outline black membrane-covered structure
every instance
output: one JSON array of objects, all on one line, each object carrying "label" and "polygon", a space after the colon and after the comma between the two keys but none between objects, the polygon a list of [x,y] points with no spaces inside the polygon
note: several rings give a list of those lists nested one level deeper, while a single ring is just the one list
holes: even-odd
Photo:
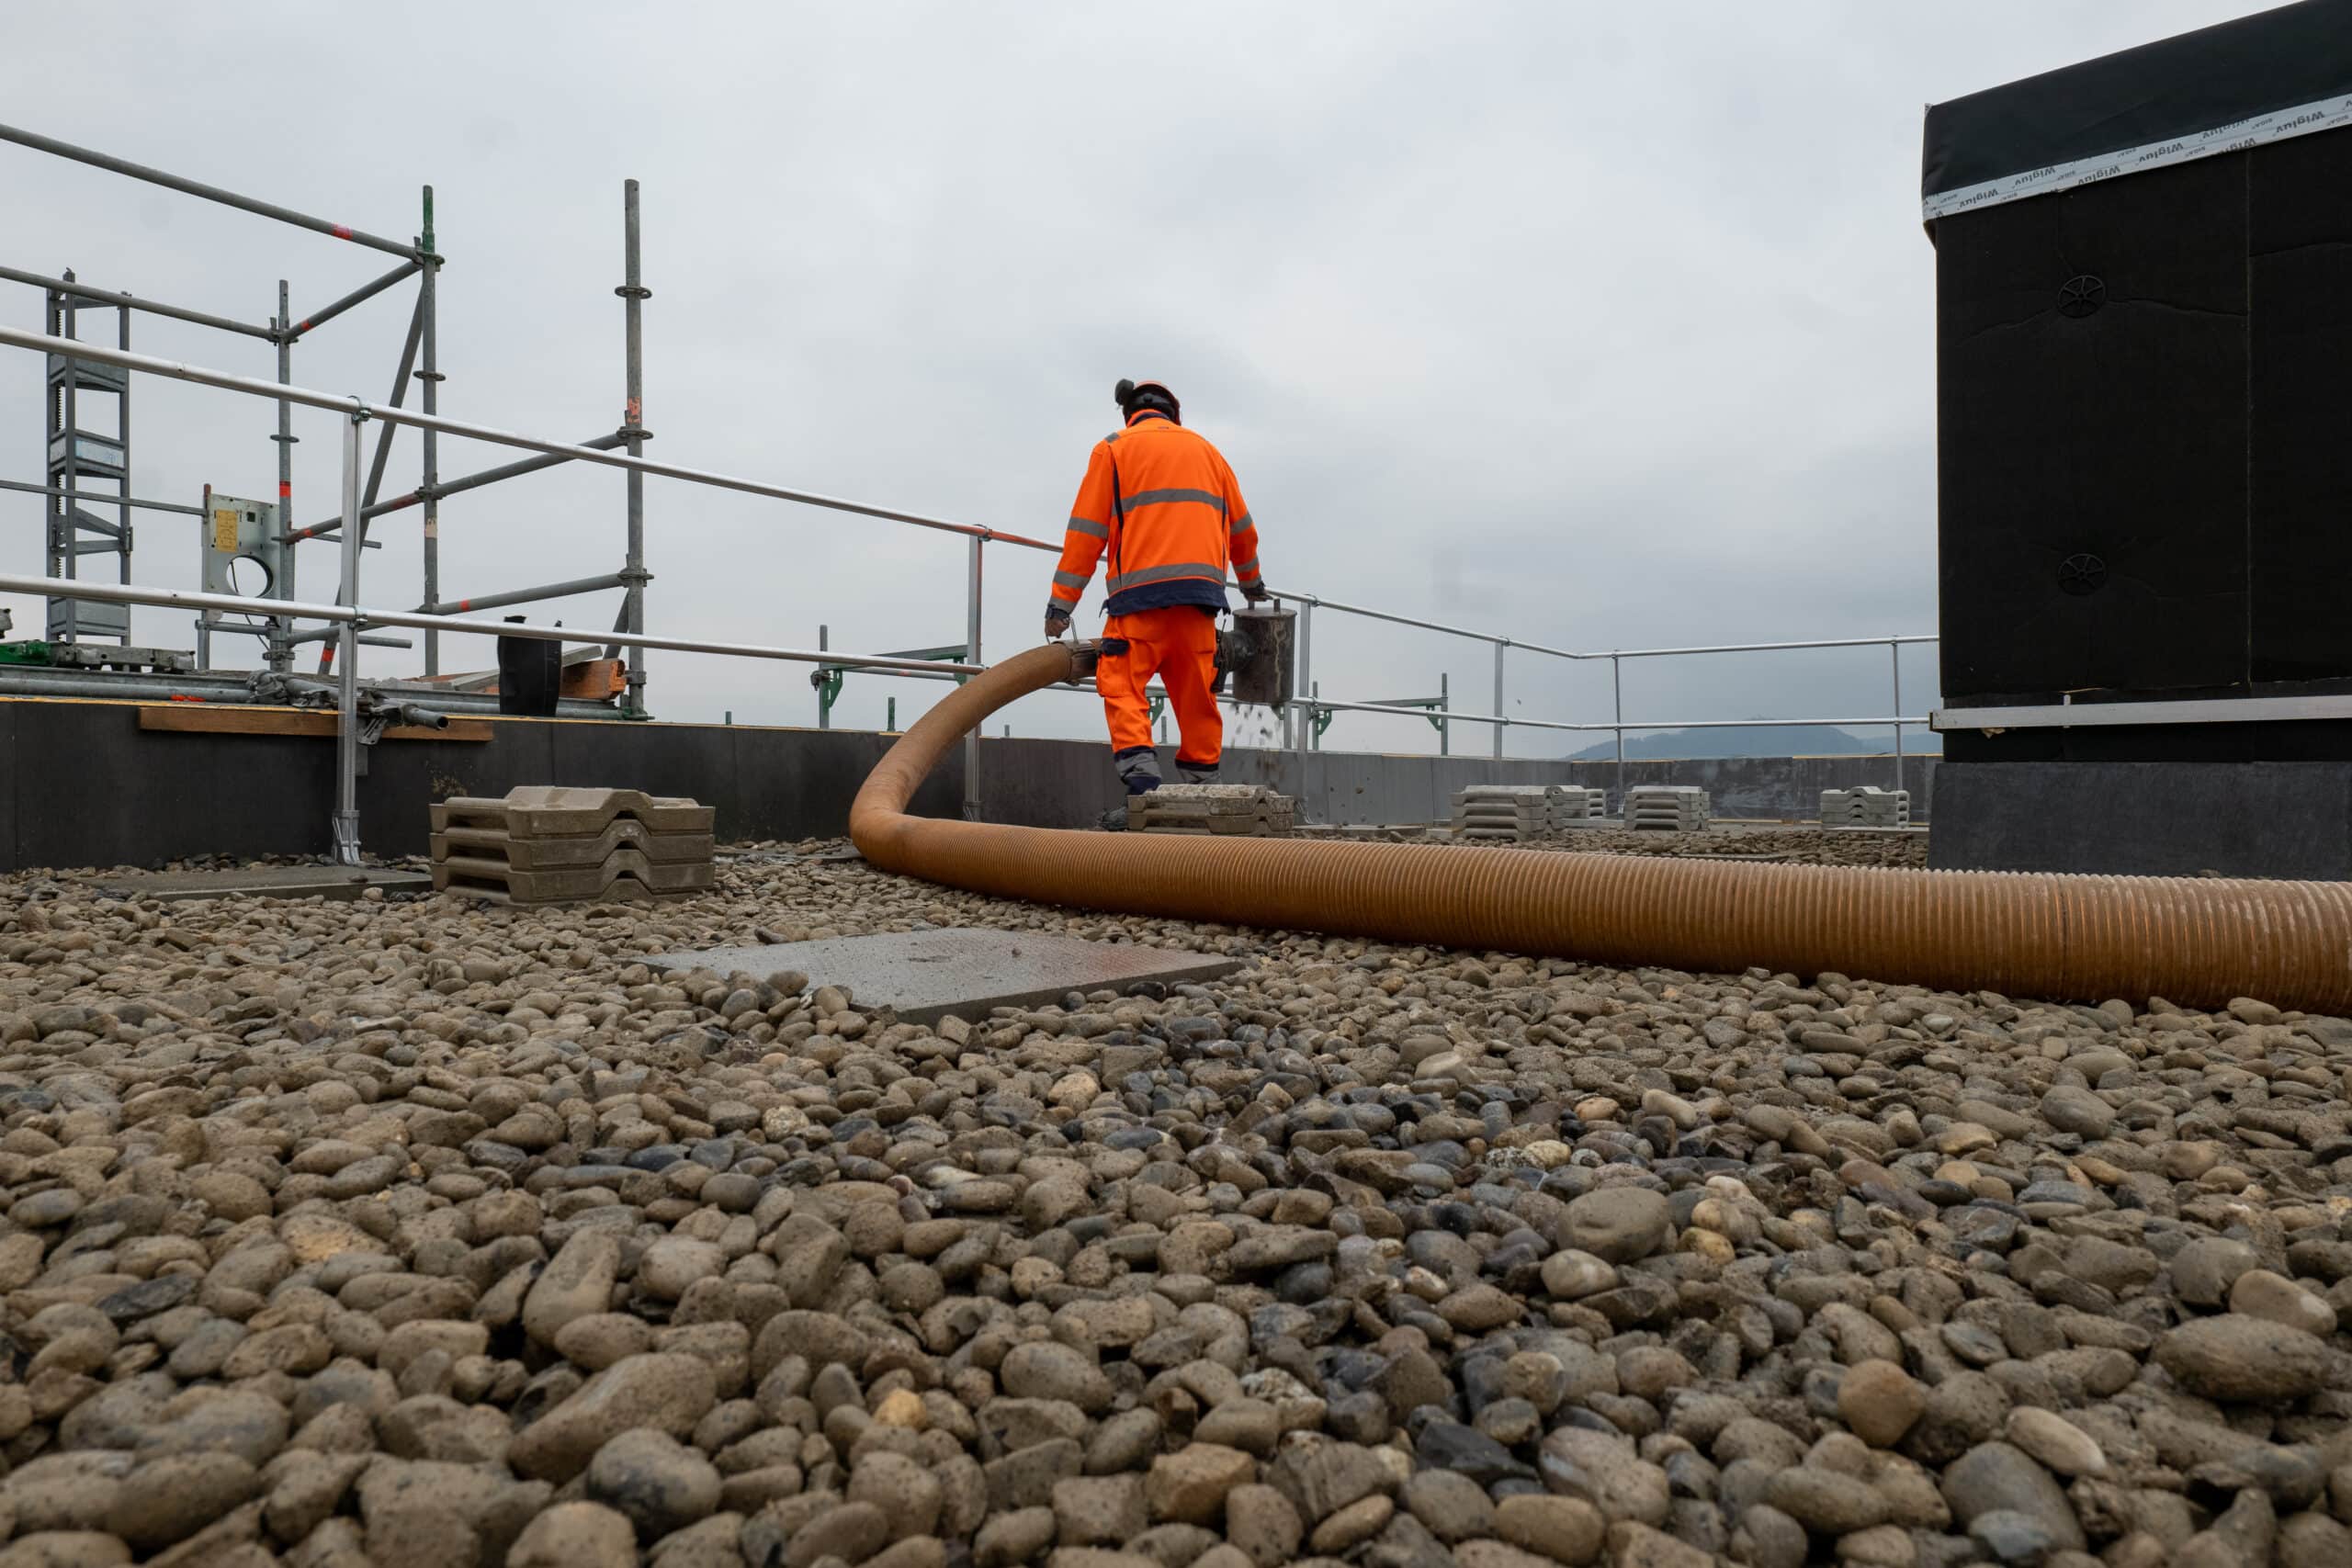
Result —
[{"label": "black membrane-covered structure", "polygon": [[[2340,875],[2352,862],[2352,812],[2249,832],[2233,809],[2244,763],[2312,769],[2310,799],[2345,798],[2352,774],[2352,0],[2310,0],[1930,107],[1925,122],[1922,217],[1936,250],[1941,649],[1948,791],[1938,820],[1937,863],[2012,869]],[[2116,802],[2142,803],[2139,819],[2118,829]]]}]

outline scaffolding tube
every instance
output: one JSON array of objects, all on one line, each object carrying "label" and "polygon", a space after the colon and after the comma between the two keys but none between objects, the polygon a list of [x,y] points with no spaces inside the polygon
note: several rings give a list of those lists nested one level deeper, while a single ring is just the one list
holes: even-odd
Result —
[{"label": "scaffolding tube", "polygon": [[[417,613],[290,601],[271,601],[271,615],[291,619],[408,628],[458,635],[582,642],[590,638],[579,629],[517,622],[466,619]],[[882,671],[919,671],[967,675],[980,674],[980,666],[951,660],[920,660],[617,632],[594,634],[594,641],[612,640],[658,650],[838,665]],[[88,600],[231,614],[252,614],[254,601],[242,596],[0,573],[0,592],[44,595],[62,591]]]},{"label": "scaffolding tube", "polygon": [[[167,675],[122,672],[105,673],[0,665],[0,695],[151,704],[169,702],[220,706],[281,706],[255,696],[242,676]],[[426,704],[458,716],[492,716],[500,713],[497,695],[461,692],[439,685],[362,681],[363,690]],[[556,716],[572,718],[612,718],[615,711],[607,705],[569,698],[560,700]],[[311,689],[322,689],[320,682],[311,682]]]},{"label": "scaffolding tube", "polygon": [[422,269],[423,263],[416,261],[409,261],[294,323],[288,330],[288,335],[298,341],[304,335],[377,295],[413,276]]},{"label": "scaffolding tube", "polygon": [[662,461],[636,457],[413,411],[371,405],[356,396],[288,387],[166,359],[122,351],[107,351],[0,325],[0,344],[45,352],[74,351],[92,361],[233,392],[276,398],[336,412],[353,412],[447,435],[523,448],[557,457],[622,469],[888,521],[974,538],[1013,544],[1050,553],[1060,547],[1034,537]]},{"label": "scaffolding tube", "polygon": [[[625,283],[615,291],[623,299],[625,309],[625,407],[620,434],[627,437],[627,451],[631,457],[641,457],[647,433],[643,426],[642,304],[651,292],[640,281],[639,182],[633,178],[625,181]],[[644,585],[650,580],[644,568],[644,473],[631,468],[626,480],[626,550],[622,581],[627,592],[619,621],[620,630],[641,633],[644,628]],[[627,709],[643,714],[647,675],[643,648],[629,649],[626,682]]]},{"label": "scaffolding tube", "polygon": [[0,124],[0,141],[12,142],[317,232],[410,259],[424,260],[419,248],[185,177],[179,176],[12,126]]},{"label": "scaffolding tube", "polygon": [[0,267],[0,279],[32,286],[88,301],[92,305],[127,309],[269,341],[277,336],[275,329],[133,297],[127,293],[103,291],[80,282],[51,277],[9,267]]},{"label": "scaffolding tube", "polygon": [[197,506],[88,492],[71,489],[44,486],[23,481],[0,480],[0,490],[49,497],[97,502],[108,505],[127,505],[132,508],[201,516],[203,509]]},{"label": "scaffolding tube", "polygon": [[[509,479],[555,467],[575,459],[569,452],[519,460],[440,484],[431,492],[436,500]],[[422,492],[412,491],[362,509],[364,522],[417,505],[425,498]],[[334,538],[340,530],[341,519],[330,519],[283,536],[282,542],[294,543],[314,538]],[[618,433],[593,437],[580,446],[595,450],[611,450],[626,445],[626,436]],[[389,426],[402,422],[378,411]]]},{"label": "scaffolding tube", "polygon": [[[359,537],[362,548],[374,546],[368,537],[368,510],[375,503],[382,477],[388,466],[395,427],[386,423],[379,431],[368,473],[359,497],[360,513]],[[395,407],[402,404],[422,334],[426,303],[422,291],[414,307],[389,400]],[[333,645],[322,647],[317,668],[322,676],[331,671],[334,655]],[[338,592],[338,603],[347,602]],[[285,546],[290,555],[292,544]],[[281,527],[287,520],[281,516]]]},{"label": "scaffolding tube", "polygon": [[[419,246],[427,263],[420,282],[418,308],[422,325],[421,344],[422,362],[416,373],[423,412],[436,413],[438,388],[443,378],[437,360],[437,278],[443,263],[436,250],[433,186],[422,186]],[[421,597],[427,602],[439,598],[439,501],[441,494],[436,433],[428,428],[421,433],[421,475],[415,494],[423,498]],[[438,637],[426,634],[424,665],[427,675],[440,672]]]},{"label": "scaffolding tube", "polygon": [[[426,304],[420,290],[397,367],[390,402],[397,407],[404,400],[405,390],[412,376],[423,333]],[[372,517],[388,465],[395,426],[385,424],[379,433],[362,496],[363,540],[367,537],[364,523]]]},{"label": "scaffolding tube", "polygon": [[[316,641],[334,641],[340,637],[340,627],[325,627],[291,635],[285,639],[289,646]],[[401,649],[410,649],[415,646],[413,639],[389,637],[362,634],[356,639],[360,645]],[[245,628],[228,627],[227,629],[242,629]]]},{"label": "scaffolding tube", "polygon": [[616,572],[566,581],[460,599],[439,604],[419,604],[417,614],[447,615],[567,597],[626,586],[625,574]]}]

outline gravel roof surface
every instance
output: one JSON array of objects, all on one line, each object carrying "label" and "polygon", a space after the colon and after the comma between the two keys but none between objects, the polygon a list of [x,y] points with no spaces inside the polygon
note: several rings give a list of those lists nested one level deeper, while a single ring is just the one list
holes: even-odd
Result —
[{"label": "gravel roof surface", "polygon": [[[2052,1003],[1821,976],[1692,976],[1043,909],[961,895],[772,844],[724,859],[715,893],[678,904],[516,913],[448,898],[119,904],[49,874],[0,881],[0,1568],[132,1562],[288,1568],[1272,1568],[1294,1561],[1401,1568],[1625,1567],[2352,1562],[2352,1344],[2336,1328],[2352,1298],[2352,1025],[2242,999],[2213,1014],[2144,997]],[[1252,962],[1228,981],[912,1027],[865,1012],[817,975],[656,976],[631,958],[654,951],[909,929],[925,922],[1228,951]],[[1916,857],[1920,840],[1793,830],[1691,835],[1706,852]],[[1676,835],[1574,834],[1653,853]]]}]

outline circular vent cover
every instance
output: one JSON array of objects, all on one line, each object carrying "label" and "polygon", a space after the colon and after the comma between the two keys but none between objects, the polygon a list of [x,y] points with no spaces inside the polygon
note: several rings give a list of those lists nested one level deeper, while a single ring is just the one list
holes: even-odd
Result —
[{"label": "circular vent cover", "polygon": [[2104,282],[2099,276],[2085,274],[2071,278],[2062,285],[2059,292],[2058,308],[2061,313],[2070,318],[2081,318],[2096,312],[2104,302]]},{"label": "circular vent cover", "polygon": [[2057,582],[2062,591],[2075,596],[2087,595],[2100,589],[2108,580],[2108,568],[2102,558],[2091,553],[2075,553],[2062,561],[2057,570]]}]

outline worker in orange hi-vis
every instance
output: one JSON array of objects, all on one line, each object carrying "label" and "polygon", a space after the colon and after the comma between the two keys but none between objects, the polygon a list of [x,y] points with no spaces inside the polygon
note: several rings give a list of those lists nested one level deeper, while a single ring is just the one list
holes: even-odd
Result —
[{"label": "worker in orange hi-vis", "polygon": [[[1152,740],[1147,684],[1158,672],[1181,728],[1176,768],[1185,783],[1215,783],[1222,749],[1222,721],[1214,692],[1216,617],[1226,611],[1228,570],[1251,604],[1269,597],[1259,568],[1257,534],[1231,468],[1210,441],[1182,425],[1180,401],[1162,381],[1120,381],[1114,392],[1125,427],[1096,444],[1069,518],[1045,619],[1049,640],[1066,632],[1099,559],[1108,556],[1106,615],[1096,680],[1104,705],[1116,767],[1130,796],[1157,789],[1162,781]],[[1104,825],[1122,826],[1124,812],[1114,812]]]}]

